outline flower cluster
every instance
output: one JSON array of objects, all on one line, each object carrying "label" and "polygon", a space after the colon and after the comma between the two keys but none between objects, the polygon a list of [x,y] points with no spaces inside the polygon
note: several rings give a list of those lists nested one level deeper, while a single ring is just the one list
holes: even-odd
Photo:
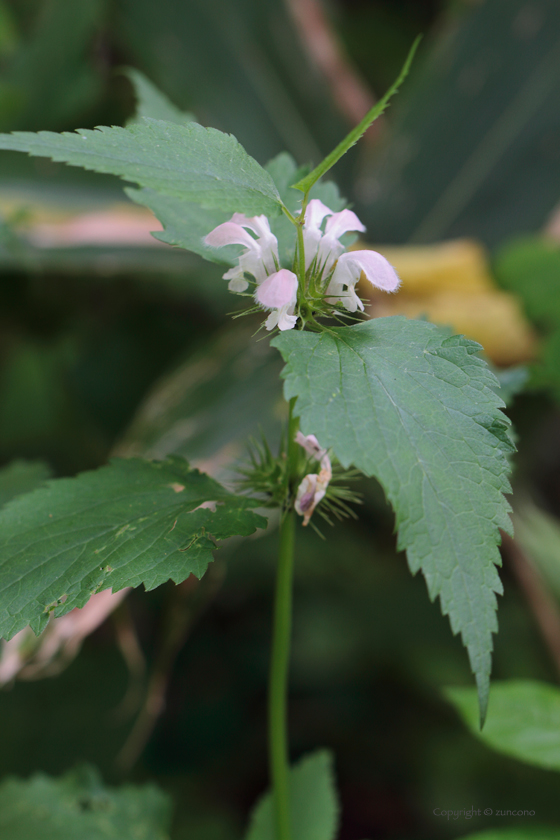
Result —
[{"label": "flower cluster", "polygon": [[298,320],[301,304],[308,299],[310,310],[329,315],[339,304],[349,312],[363,311],[364,305],[354,289],[362,274],[374,286],[388,292],[395,292],[399,285],[399,279],[394,269],[382,255],[372,250],[346,251],[340,240],[344,234],[366,230],[355,213],[347,209],[335,213],[317,199],[312,199],[306,208],[303,226],[305,277],[299,278],[294,271],[280,266],[277,238],[271,231],[268,219],[263,215],[249,218],[239,213],[210,232],[204,240],[207,245],[218,248],[236,244],[244,246],[244,251],[238,259],[238,264],[224,274],[231,292],[244,293],[250,285],[246,275],[251,275],[254,286],[254,299],[259,306],[271,312],[265,323],[266,329],[271,330],[276,327],[280,330],[292,329]]}]

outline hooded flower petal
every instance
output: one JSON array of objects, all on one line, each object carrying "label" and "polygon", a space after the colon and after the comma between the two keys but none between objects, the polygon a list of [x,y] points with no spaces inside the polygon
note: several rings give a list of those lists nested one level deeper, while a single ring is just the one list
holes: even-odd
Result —
[{"label": "hooded flower petal", "polygon": [[345,209],[337,213],[333,214],[326,224],[326,235],[334,237],[338,239],[344,234],[348,232],[364,232],[366,228],[354,212],[348,209]]},{"label": "hooded flower petal", "polygon": [[[277,239],[271,231],[267,218],[263,215],[249,218],[242,214],[235,213],[231,220],[218,226],[207,235],[204,239],[205,244],[217,248],[238,244],[245,246],[245,250],[239,258],[238,265],[226,272],[223,278],[229,280],[228,288],[233,291],[244,291],[249,284],[242,278],[245,272],[252,274],[258,283],[263,282],[267,276],[275,272],[278,266],[278,244]],[[246,229],[250,230],[257,235],[256,240]]]},{"label": "hooded flower petal", "polygon": [[281,331],[293,328],[298,318],[293,314],[297,302],[298,280],[294,273],[286,269],[282,269],[268,277],[258,286],[255,292],[255,299],[263,308],[274,310],[266,322],[266,329],[270,330],[277,326]]},{"label": "hooded flower petal", "polygon": [[273,309],[296,303],[297,299],[298,280],[294,273],[286,269],[283,269],[271,275],[257,287],[255,294],[256,301],[262,306],[267,309]]},{"label": "hooded flower petal", "polygon": [[358,218],[354,212],[347,209],[345,209],[337,213],[333,214],[326,224],[326,231],[318,247],[319,260],[323,265],[323,273],[328,274],[331,270],[338,257],[343,253],[344,247],[338,239],[346,233],[351,232],[364,231],[365,227]]},{"label": "hooded flower petal", "polygon": [[228,221],[218,226],[207,235],[204,240],[205,244],[215,248],[219,248],[234,244],[240,244],[250,248],[254,248],[258,247],[256,240],[239,224],[232,221]]},{"label": "hooded flower petal", "polygon": [[312,199],[309,203],[306,210],[303,235],[304,239],[305,259],[306,269],[310,266],[317,253],[320,241],[323,235],[321,228],[323,220],[326,216],[332,216],[333,212],[318,199]]},{"label": "hooded flower petal", "polygon": [[388,292],[393,292],[398,289],[400,282],[395,270],[385,258],[377,252],[368,250],[344,253],[340,255],[326,293],[332,298],[338,299],[348,311],[355,312],[357,308],[363,310],[363,305],[355,292],[354,288],[363,272],[367,280],[374,286]]}]

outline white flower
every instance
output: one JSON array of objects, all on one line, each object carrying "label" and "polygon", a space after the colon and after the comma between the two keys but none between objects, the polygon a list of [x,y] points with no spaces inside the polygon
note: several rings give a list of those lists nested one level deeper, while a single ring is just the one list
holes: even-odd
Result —
[{"label": "white flower", "polygon": [[291,329],[295,326],[297,319],[294,312],[297,301],[298,281],[297,277],[293,272],[286,269],[282,269],[268,277],[258,286],[255,292],[255,299],[264,309],[273,310],[265,323],[266,329],[271,330],[277,325],[280,331]]},{"label": "white flower", "polygon": [[325,216],[332,216],[333,212],[318,199],[314,199],[309,202],[306,210],[303,235],[305,255],[305,265],[306,271],[317,254],[319,243],[323,235],[321,228],[322,223]]},{"label": "white flower", "polygon": [[[268,276],[276,271],[279,264],[277,237],[271,232],[268,220],[264,215],[249,218],[242,214],[235,213],[230,220],[218,226],[209,233],[204,239],[205,244],[215,248],[219,248],[235,244],[244,245],[246,250],[239,256],[238,264],[224,274],[223,278],[229,280],[228,288],[234,292],[242,292],[246,290],[249,284],[245,278],[245,272],[252,274],[258,284],[262,283]],[[250,230],[257,235],[256,239],[249,234],[246,229]]]},{"label": "white flower", "polygon": [[[329,273],[337,258],[344,251],[344,247],[339,241],[339,237],[348,232],[362,232],[366,229],[354,212],[347,209],[335,213],[331,210],[318,199],[313,199],[309,203],[306,211],[303,236],[304,240],[306,270],[310,265],[316,255],[323,274]],[[322,221],[326,216],[330,216],[326,223],[324,235],[321,230]]]},{"label": "white flower", "polygon": [[382,255],[372,250],[346,252],[339,257],[327,290],[328,297],[333,302],[340,301],[348,311],[354,312],[358,309],[363,311],[364,307],[354,288],[363,271],[366,278],[373,286],[388,292],[393,292],[398,289],[400,281],[396,271]]},{"label": "white flower", "polygon": [[314,435],[305,436],[299,431],[295,439],[297,443],[303,447],[307,453],[320,462],[321,468],[318,474],[307,474],[299,485],[294,506],[297,513],[304,517],[303,526],[307,525],[316,507],[326,494],[327,488],[332,476],[331,463],[326,450],[321,447]]}]

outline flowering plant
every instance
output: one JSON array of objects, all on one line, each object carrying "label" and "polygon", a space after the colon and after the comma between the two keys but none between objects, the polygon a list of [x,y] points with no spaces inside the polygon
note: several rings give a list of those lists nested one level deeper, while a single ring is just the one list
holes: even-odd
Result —
[{"label": "flowering plant", "polygon": [[[358,474],[378,480],[395,512],[399,548],[406,551],[411,572],[423,571],[431,599],[437,598],[467,648],[478,688],[481,719],[486,714],[497,593],[502,589],[497,573],[499,529],[510,530],[507,503],[510,439],[495,378],[478,354],[480,345],[425,322],[395,317],[369,320],[356,286],[360,280],[386,292],[396,292],[400,279],[384,257],[372,250],[347,250],[347,235],[365,232],[357,215],[343,204],[324,176],[382,112],[407,73],[415,46],[394,86],[325,160],[311,171],[282,154],[263,168],[230,136],[180,116],[174,121],[154,120],[148,112],[133,125],[59,134],[22,132],[0,136],[0,148],[25,152],[116,175],[139,186],[126,192],[135,201],[152,209],[164,226],[157,238],[229,266],[223,275],[231,292],[248,300],[247,313],[267,311],[264,327],[284,360],[285,430],[279,452],[274,453],[266,440],[255,446],[236,486],[228,489],[176,456],[161,462],[138,458],[118,460],[72,479],[57,479],[0,510],[0,632],[7,640],[29,625],[37,634],[55,617],[84,606],[94,593],[144,585],[149,590],[170,579],[179,584],[190,576],[203,577],[221,541],[267,527],[266,509],[277,508],[280,531],[269,697],[271,794],[258,804],[248,834],[249,840],[302,838],[305,825],[322,825],[320,840],[329,840],[335,831],[336,809],[330,788],[329,761],[322,752],[290,768],[287,732],[287,697],[294,545],[298,523],[314,525],[315,514],[351,515],[356,496],[343,483]],[[330,804],[327,815],[320,794],[326,786]],[[313,794],[297,799],[301,784]]]}]

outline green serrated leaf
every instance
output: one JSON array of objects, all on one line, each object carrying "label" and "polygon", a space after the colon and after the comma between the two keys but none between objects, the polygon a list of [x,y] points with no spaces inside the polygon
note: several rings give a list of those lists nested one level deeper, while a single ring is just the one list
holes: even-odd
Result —
[{"label": "green serrated leaf", "polygon": [[[303,758],[290,769],[291,840],[334,840],[338,826],[339,808],[334,779],[332,754],[325,750],[321,750]],[[268,792],[257,804],[251,818],[246,840],[275,840],[276,832],[273,819],[272,796]]]},{"label": "green serrated leaf", "polygon": [[101,126],[93,130],[85,129],[59,134],[44,131],[38,133],[20,132],[0,135],[0,149],[25,152],[103,173],[109,173],[160,193],[196,203],[205,208],[217,207],[226,212],[242,212],[250,215],[263,213],[272,216],[281,212],[281,201],[271,177],[242,147],[234,137],[196,123],[180,125],[144,117],[142,124],[135,124],[125,128]]},{"label": "green serrated leaf", "polygon": [[195,117],[192,113],[183,111],[176,107],[166,95],[162,92],[141,72],[135,68],[127,67],[122,70],[133,86],[137,102],[136,112],[133,118],[128,121],[128,125],[140,122],[142,118],[146,117],[183,125],[196,121]]},{"label": "green serrated leaf", "polygon": [[[204,237],[213,229],[231,217],[231,212],[225,212],[219,208],[207,208],[174,196],[165,195],[152,189],[138,189],[126,188],[126,192],[132,200],[149,208],[163,225],[165,231],[152,234],[159,240],[194,252],[211,261],[232,266],[236,263],[242,249],[239,245],[215,249],[207,247],[204,243]],[[282,202],[294,214],[300,211],[301,199],[299,195],[290,188],[292,184],[302,173],[289,153],[281,153],[266,165],[265,169],[273,179]],[[282,213],[270,219],[272,232],[278,237],[280,263],[287,268],[291,268],[295,249],[296,233],[295,225]],[[318,198],[335,212],[342,210],[346,203],[340,196],[337,186],[331,181],[315,185],[311,193],[311,198]]]},{"label": "green serrated leaf", "polygon": [[99,470],[83,473],[75,478],[50,481],[45,487],[10,502],[0,513],[0,637],[9,638],[29,623],[37,633],[44,627],[51,612],[57,616],[84,605],[92,593],[110,588],[114,591],[143,583],[146,589],[152,589],[170,579],[178,583],[193,574],[200,578],[213,558],[212,552],[217,542],[234,535],[248,535],[266,524],[266,520],[251,510],[259,503],[249,498],[234,496],[208,476],[193,469],[181,458],[170,458],[161,462],[117,458]]},{"label": "green serrated leaf", "polygon": [[520,680],[493,682],[490,709],[484,729],[480,731],[478,724],[475,693],[473,689],[452,687],[445,690],[446,697],[454,706],[472,733],[492,749],[529,764],[547,769],[560,771],[560,688],[541,682]]},{"label": "green serrated leaf", "polygon": [[216,208],[205,208],[194,202],[189,202],[174,196],[168,196],[151,189],[142,189],[126,188],[125,192],[136,203],[148,207],[162,224],[164,231],[151,233],[155,238],[165,243],[189,250],[200,255],[210,261],[232,266],[236,261],[242,249],[238,246],[231,246],[218,249],[207,247],[204,242],[204,237],[213,229],[230,218],[232,214]]},{"label": "green serrated leaf", "polygon": [[94,768],[84,766],[55,779],[39,773],[26,780],[11,778],[5,779],[0,786],[0,836],[6,840],[87,840],[167,840],[171,809],[168,797],[152,785],[138,786],[129,785],[114,789],[105,787]]},{"label": "green serrated leaf", "polygon": [[509,507],[502,494],[509,492],[507,453],[513,449],[507,434],[508,420],[499,410],[503,404],[494,391],[495,379],[484,362],[476,355],[481,345],[460,336],[451,336],[431,323],[388,317],[319,333],[292,331],[281,334],[271,342],[280,350],[287,364],[283,372],[286,399],[297,397],[296,410],[304,434],[315,434],[323,447],[331,448],[344,467],[352,465],[380,481],[396,513],[399,549],[406,549],[411,572],[423,571],[431,600],[439,596],[443,613],[449,616],[453,633],[460,633],[477,680],[482,718],[487,704],[493,633],[497,630],[495,595],[503,591],[495,566],[500,564],[499,527],[510,532]]}]

